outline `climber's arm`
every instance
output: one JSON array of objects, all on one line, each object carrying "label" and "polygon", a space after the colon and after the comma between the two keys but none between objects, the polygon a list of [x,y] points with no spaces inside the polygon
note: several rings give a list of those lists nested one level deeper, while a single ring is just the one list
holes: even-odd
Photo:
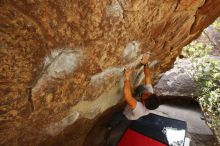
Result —
[{"label": "climber's arm", "polygon": [[140,62],[143,66],[144,64],[144,68],[145,80],[145,84],[147,85],[152,84],[150,70],[148,63],[149,58],[150,56],[150,52],[146,52],[148,53],[143,54],[142,59]]},{"label": "climber's arm", "polygon": [[137,63],[135,69],[137,69],[141,67],[145,64],[148,63],[148,60],[150,56],[151,52],[149,50],[148,52],[143,54],[141,58]]},{"label": "climber's arm", "polygon": [[128,105],[133,109],[135,109],[137,103],[135,99],[136,98],[133,98],[131,91],[130,80],[125,80],[124,83],[124,98]]},{"label": "climber's arm", "polygon": [[145,80],[145,85],[153,84],[152,83],[150,71],[150,69],[147,63],[145,66],[144,64],[144,68]]},{"label": "climber's arm", "polygon": [[131,71],[132,70],[126,69],[125,68],[124,77],[124,91],[123,89],[124,94],[124,98],[128,105],[133,109],[136,107],[137,101],[136,102],[135,98],[133,98],[131,91],[130,77]]}]

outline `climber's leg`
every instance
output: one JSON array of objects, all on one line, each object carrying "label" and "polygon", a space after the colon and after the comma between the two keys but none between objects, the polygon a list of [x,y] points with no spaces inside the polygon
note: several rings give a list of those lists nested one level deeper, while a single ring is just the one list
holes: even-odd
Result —
[{"label": "climber's leg", "polygon": [[129,126],[131,122],[131,121],[126,118],[122,113],[123,112],[120,112],[116,113],[111,124],[112,124],[111,127],[109,136],[107,138],[106,146],[116,146],[119,141],[123,135],[126,130]]}]

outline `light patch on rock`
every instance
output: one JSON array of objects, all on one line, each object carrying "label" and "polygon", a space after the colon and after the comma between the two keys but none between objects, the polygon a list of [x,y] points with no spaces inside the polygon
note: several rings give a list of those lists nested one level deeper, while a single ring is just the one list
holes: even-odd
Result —
[{"label": "light patch on rock", "polygon": [[52,80],[54,78],[59,78],[59,79],[63,78],[67,75],[75,71],[80,64],[82,63],[83,59],[83,55],[82,51],[78,48],[75,48],[75,50],[67,49],[58,49],[54,50],[49,54],[51,55],[46,56],[44,62],[44,68],[40,77],[32,89],[32,93],[33,95],[38,93],[38,91],[46,86],[48,81]]},{"label": "light patch on rock", "polygon": [[117,104],[121,100],[122,96],[122,80],[120,83],[113,88],[111,89],[107,92],[103,94],[99,97],[96,99],[92,101],[81,101],[69,111],[72,112],[76,112],[80,113],[80,117],[81,116],[88,119],[93,119],[99,114],[103,112],[109,108]]},{"label": "light patch on rock", "polygon": [[114,68],[109,68],[105,70],[104,71],[94,75],[94,76],[91,77],[91,82],[92,84],[96,84],[96,83],[101,81],[104,80],[104,79],[114,75],[115,76],[122,76],[123,74],[123,68],[118,68],[112,67]]},{"label": "light patch on rock", "polygon": [[79,113],[75,111],[73,112],[71,112],[68,116],[64,118],[60,121],[55,123],[50,124],[46,129],[46,133],[52,136],[55,136],[64,130],[64,128],[66,128],[68,126],[73,124],[79,117]]},{"label": "light patch on rock", "polygon": [[121,6],[117,0],[112,0],[111,5],[108,5],[106,8],[106,16],[109,17],[119,18],[119,20],[123,20],[123,10]]},{"label": "light patch on rock", "polygon": [[129,43],[128,43],[125,48],[123,52],[123,56],[126,60],[130,61],[138,56],[139,49],[140,43],[137,41],[133,41]]},{"label": "light patch on rock", "polygon": [[44,61],[44,67],[45,67],[52,62],[52,60],[56,57],[61,53],[62,53],[62,50],[60,49],[56,49],[58,50],[54,50],[50,53],[51,54],[47,56]]},{"label": "light patch on rock", "polygon": [[174,81],[169,81],[171,80],[167,81],[167,85],[171,87]]},{"label": "light patch on rock", "polygon": [[62,78],[66,75],[69,74],[75,70],[78,66],[82,60],[82,51],[78,49],[78,50],[63,49],[59,49],[51,52],[50,56],[47,56],[45,59],[44,64],[44,68],[46,68],[46,71],[48,75],[54,78]]}]

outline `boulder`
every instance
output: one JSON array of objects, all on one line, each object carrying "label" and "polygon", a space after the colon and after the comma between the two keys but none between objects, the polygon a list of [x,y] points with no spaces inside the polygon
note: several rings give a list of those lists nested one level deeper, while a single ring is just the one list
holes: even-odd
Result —
[{"label": "boulder", "polygon": [[[57,1],[47,0],[0,0],[0,99],[0,145],[32,146],[41,145],[57,145],[61,144],[78,146],[83,145],[86,136],[94,124],[96,120],[103,112],[117,104],[122,102],[122,94],[123,80],[122,75],[124,66],[136,67],[138,60],[145,51],[152,51],[151,63],[160,62],[160,66],[152,71],[155,83],[161,74],[170,68],[183,47],[199,36],[202,30],[215,20],[220,14],[220,0],[172,0],[168,1],[160,0],[104,0],[100,1],[96,0],[61,0]],[[138,74],[134,74],[134,83],[139,83],[139,76]]]},{"label": "boulder", "polygon": [[190,59],[191,58],[185,58],[183,59],[179,59],[175,62],[174,67],[170,70],[164,73],[160,80],[157,83],[154,87],[155,93],[160,96],[170,96],[187,98],[187,97],[189,98],[194,96],[195,88],[195,84],[191,77],[190,78],[189,72],[192,67],[192,63]]}]

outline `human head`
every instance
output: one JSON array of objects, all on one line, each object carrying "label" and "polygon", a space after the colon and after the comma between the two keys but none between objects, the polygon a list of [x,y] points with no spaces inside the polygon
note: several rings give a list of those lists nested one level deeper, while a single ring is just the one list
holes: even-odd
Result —
[{"label": "human head", "polygon": [[143,92],[141,96],[142,102],[143,102],[147,109],[152,110],[153,110],[159,107],[160,103],[158,97],[157,98],[156,94],[149,93],[147,92]]}]

